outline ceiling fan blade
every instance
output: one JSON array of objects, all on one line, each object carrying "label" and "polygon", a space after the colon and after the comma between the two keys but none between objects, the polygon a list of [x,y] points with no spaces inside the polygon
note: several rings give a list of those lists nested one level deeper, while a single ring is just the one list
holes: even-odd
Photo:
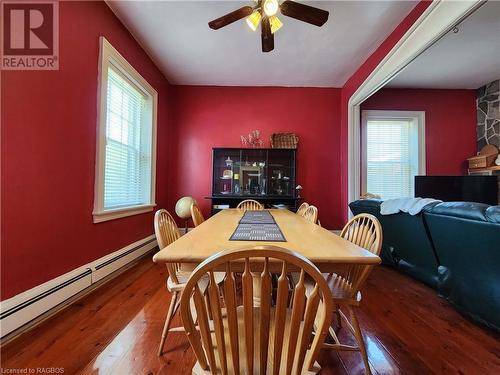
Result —
[{"label": "ceiling fan blade", "polygon": [[261,25],[261,32],[262,48],[262,52],[269,52],[273,50],[274,48],[274,36],[271,31],[271,27],[270,22],[268,17],[266,16],[267,17],[263,17]]},{"label": "ceiling fan blade", "polygon": [[324,10],[306,5],[292,1],[288,0],[283,2],[280,6],[281,13],[286,16],[297,19],[301,21],[309,23],[317,26],[321,26],[328,20],[329,12]]},{"label": "ceiling fan blade", "polygon": [[245,6],[214,20],[208,23],[210,28],[216,30],[228,25],[232,23],[248,16],[253,12],[253,8],[250,6]]}]

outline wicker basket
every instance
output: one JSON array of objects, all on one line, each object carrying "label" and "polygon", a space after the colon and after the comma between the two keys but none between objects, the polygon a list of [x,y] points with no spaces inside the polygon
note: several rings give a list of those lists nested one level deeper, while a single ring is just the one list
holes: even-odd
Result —
[{"label": "wicker basket", "polygon": [[297,147],[299,138],[293,133],[273,133],[270,138],[271,147],[273,148],[286,149],[296,149]]}]

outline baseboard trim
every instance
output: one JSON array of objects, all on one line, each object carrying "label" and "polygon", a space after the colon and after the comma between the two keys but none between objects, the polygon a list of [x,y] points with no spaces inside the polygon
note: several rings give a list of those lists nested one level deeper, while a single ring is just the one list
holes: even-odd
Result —
[{"label": "baseboard trim", "polygon": [[115,277],[125,270],[131,264],[150,252],[158,245],[153,234],[106,256],[17,295],[0,303],[0,317],[1,345],[3,345],[27,330],[32,328],[76,300],[74,297],[78,296],[77,300],[99,286]]}]

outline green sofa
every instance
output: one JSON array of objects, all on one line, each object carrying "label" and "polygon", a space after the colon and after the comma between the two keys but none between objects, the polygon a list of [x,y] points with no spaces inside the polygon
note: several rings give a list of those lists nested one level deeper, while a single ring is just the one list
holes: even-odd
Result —
[{"label": "green sofa", "polygon": [[414,216],[404,213],[389,215],[380,215],[380,200],[359,200],[349,205],[354,214],[365,212],[375,215],[381,222],[384,238],[381,257],[384,263],[404,272],[434,288],[460,311],[474,320],[500,332],[500,206],[489,206],[484,204],[468,202],[447,202],[430,204],[419,214]]},{"label": "green sofa", "polygon": [[431,237],[439,257],[440,265],[439,270],[440,278],[438,286],[439,293],[459,309],[475,320],[500,331],[500,206],[490,206],[478,203],[458,202],[445,202],[435,206],[424,213],[430,232]]},{"label": "green sofa", "polygon": [[361,213],[369,213],[377,217],[383,228],[383,244],[381,252],[381,256],[383,264],[390,265],[436,289],[438,282],[438,270],[439,262],[436,255],[422,214],[412,216],[405,213],[400,213],[392,215],[380,215],[380,206],[382,201],[378,200],[359,200],[349,204],[350,208],[354,215]]}]

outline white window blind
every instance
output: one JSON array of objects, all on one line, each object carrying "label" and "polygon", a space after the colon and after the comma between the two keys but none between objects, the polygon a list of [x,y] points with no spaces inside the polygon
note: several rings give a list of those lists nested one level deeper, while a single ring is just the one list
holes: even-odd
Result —
[{"label": "white window blind", "polygon": [[151,119],[146,119],[147,114],[146,107],[146,98],[142,92],[116,69],[111,64],[108,68],[106,119],[106,137],[104,179],[104,209],[110,209],[147,204],[150,202],[151,150]]},{"label": "white window blind", "polygon": [[387,199],[413,196],[414,176],[418,174],[419,169],[418,146],[418,125],[414,119],[369,119],[366,123],[366,188],[367,192],[380,195],[383,199]]}]

